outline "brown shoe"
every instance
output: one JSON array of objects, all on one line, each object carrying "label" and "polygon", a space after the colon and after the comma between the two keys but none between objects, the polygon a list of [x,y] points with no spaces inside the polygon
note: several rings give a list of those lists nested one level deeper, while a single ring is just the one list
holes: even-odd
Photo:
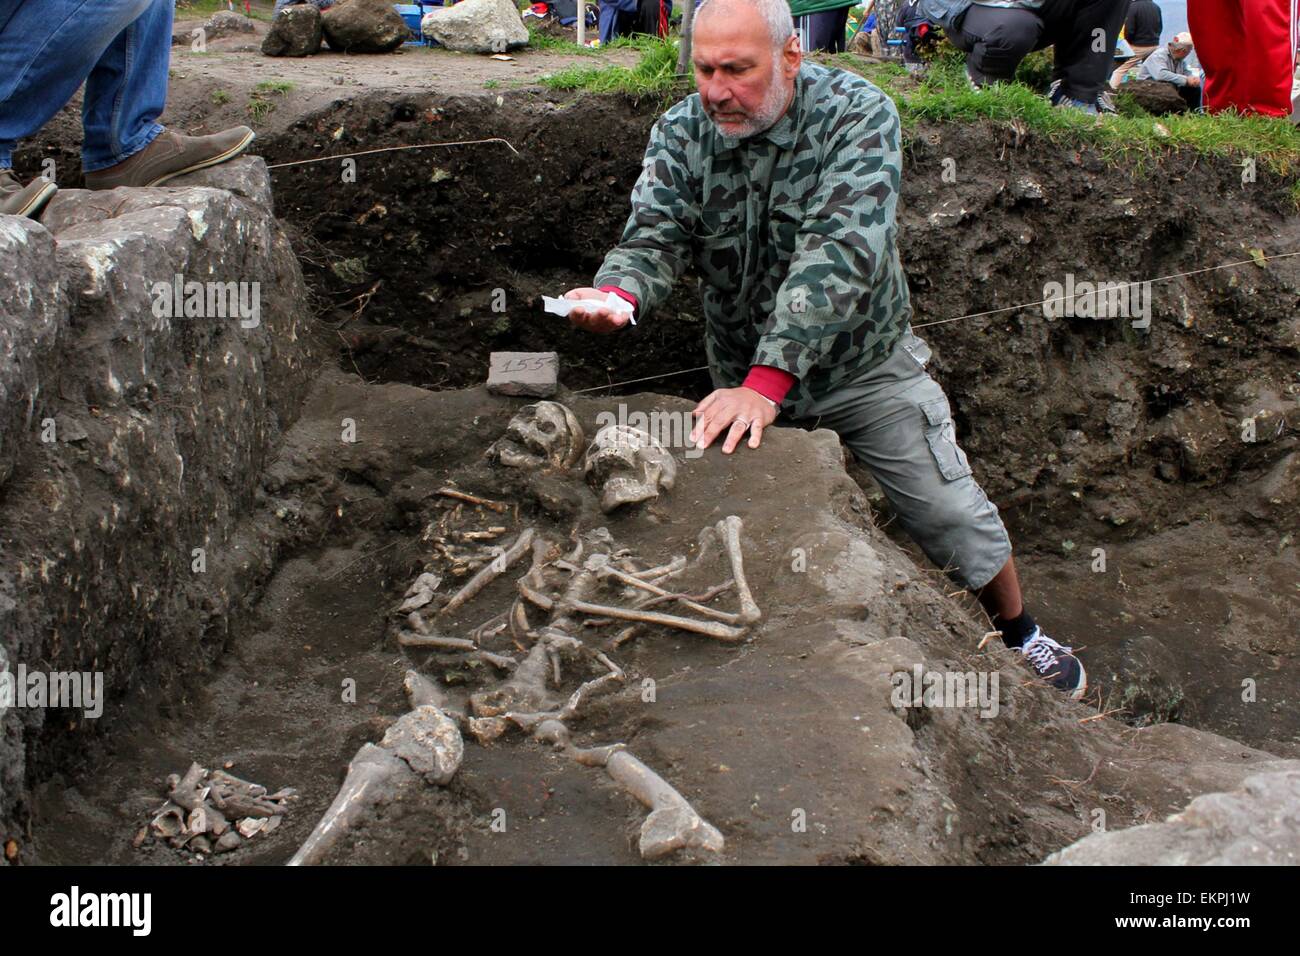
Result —
[{"label": "brown shoe", "polygon": [[121,186],[134,187],[157,186],[179,175],[221,163],[233,158],[246,149],[256,136],[251,128],[242,126],[207,136],[191,137],[166,129],[147,146],[119,164],[98,171],[85,173],[85,187],[94,190],[112,189]]},{"label": "brown shoe", "polygon": [[24,216],[37,220],[44,207],[57,191],[57,185],[43,178],[37,178],[25,186],[14,175],[11,169],[0,169],[0,214]]}]

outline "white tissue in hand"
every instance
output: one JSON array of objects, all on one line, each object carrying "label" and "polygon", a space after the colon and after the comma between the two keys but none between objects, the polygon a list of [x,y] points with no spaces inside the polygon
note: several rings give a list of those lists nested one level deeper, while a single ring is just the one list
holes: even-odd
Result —
[{"label": "white tissue in hand", "polygon": [[609,292],[604,300],[596,299],[572,299],[543,296],[544,312],[566,317],[572,309],[577,308],[588,310],[606,308],[612,311],[627,313],[631,324],[636,325],[635,320],[631,314],[634,310],[631,304],[613,292]]}]

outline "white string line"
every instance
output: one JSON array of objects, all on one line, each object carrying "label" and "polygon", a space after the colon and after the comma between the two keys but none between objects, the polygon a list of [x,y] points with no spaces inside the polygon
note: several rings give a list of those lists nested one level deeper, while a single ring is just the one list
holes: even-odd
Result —
[{"label": "white string line", "polygon": [[710,366],[703,366],[655,375],[583,389],[577,390],[571,394],[580,394],[593,391],[641,382],[708,370]]},{"label": "white string line", "polygon": [[[1199,274],[1222,269],[1300,255],[1300,251],[1289,253],[1263,256],[1175,274],[1107,286],[1106,291],[1116,291],[1146,282],[1156,282]],[[1050,302],[1057,302],[1076,299],[1079,294],[1073,296],[1059,296],[1032,302],[915,325],[911,328],[918,329],[945,324],[969,318],[986,316],[1044,305]]]},{"label": "white string line", "polygon": [[516,155],[520,155],[513,145],[503,138],[494,137],[485,139],[439,143],[416,144],[372,149],[363,151],[287,162],[267,165],[269,169],[280,168],[356,157],[386,152],[406,150],[482,144],[496,142],[504,143]]},{"label": "white string line", "polygon": [[[1300,256],[1300,251],[1248,259],[1150,279],[1118,284],[1112,288],[1118,289],[1141,284],[1142,281],[1155,282],[1194,275],[1217,270],[1296,256]],[[931,322],[911,326],[916,329],[946,324],[964,319],[984,316],[1042,305],[1051,302],[1072,299],[1077,297],[1058,296],[1033,302]],[[643,377],[574,391],[572,394],[579,394],[701,371],[708,370],[709,365]]]}]

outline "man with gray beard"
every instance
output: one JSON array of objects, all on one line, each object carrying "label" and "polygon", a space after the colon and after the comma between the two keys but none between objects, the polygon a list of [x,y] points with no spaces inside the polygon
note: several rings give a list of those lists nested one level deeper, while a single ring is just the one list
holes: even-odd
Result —
[{"label": "man with gray beard", "polygon": [[[897,245],[896,209],[902,173],[899,115],[881,90],[855,74],[803,63],[787,0],[705,0],[697,15],[692,52],[697,92],[673,107],[655,124],[621,241],[606,257],[591,287],[569,290],[569,299],[603,299],[610,291],[630,302],[639,321],[667,299],[676,280],[691,263],[701,279],[706,351],[715,389],[697,405],[691,440],[702,451],[718,439],[728,455],[745,439],[753,449],[781,413],[794,425],[831,428],[877,479],[904,527],[934,562],[979,597],[1008,646],[1017,648],[1043,679],[1076,698],[1083,695],[1087,676],[1073,652],[1045,635],[1023,606],[1008,534],[956,441],[952,413],[942,388],[924,371],[931,349],[910,331],[912,308]],[[574,325],[595,332],[612,332],[630,325],[628,310],[574,308],[569,314]]]}]

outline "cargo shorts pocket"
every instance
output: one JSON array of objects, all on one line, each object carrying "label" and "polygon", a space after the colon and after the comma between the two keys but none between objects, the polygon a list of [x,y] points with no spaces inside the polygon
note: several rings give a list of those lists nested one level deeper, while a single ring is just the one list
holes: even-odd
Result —
[{"label": "cargo shorts pocket", "polygon": [[941,474],[945,480],[952,481],[971,475],[972,471],[965,453],[957,443],[949,403],[945,397],[919,404],[926,420],[925,437]]}]

